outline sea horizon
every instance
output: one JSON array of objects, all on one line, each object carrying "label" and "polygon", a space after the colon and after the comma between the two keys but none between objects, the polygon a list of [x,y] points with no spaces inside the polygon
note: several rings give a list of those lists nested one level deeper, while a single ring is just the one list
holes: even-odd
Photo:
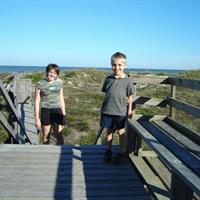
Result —
[{"label": "sea horizon", "polygon": [[[0,65],[0,73],[10,73],[27,72],[45,72],[46,66],[16,66]],[[168,69],[150,68],[134,68],[128,67],[124,69],[126,70],[124,71],[129,72],[146,73],[151,73],[155,74],[160,73],[166,73],[171,74],[178,73],[182,72],[189,71],[189,69]],[[93,68],[97,70],[100,70],[111,71],[111,68],[107,67],[65,67],[61,66],[60,68],[62,72],[63,71],[76,70],[89,68]],[[197,69],[190,69],[193,70],[199,70]]]}]

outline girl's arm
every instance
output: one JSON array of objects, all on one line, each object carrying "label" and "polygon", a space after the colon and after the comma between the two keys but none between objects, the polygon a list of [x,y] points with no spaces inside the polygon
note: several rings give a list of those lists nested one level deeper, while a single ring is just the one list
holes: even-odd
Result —
[{"label": "girl's arm", "polygon": [[40,94],[40,88],[39,90],[37,86],[35,89],[35,124],[37,128],[41,128],[41,123],[39,114],[40,108],[40,103],[41,99]]},{"label": "girl's arm", "polygon": [[60,91],[60,95],[61,109],[64,116],[65,114],[65,104],[63,92],[63,88],[62,87]]}]

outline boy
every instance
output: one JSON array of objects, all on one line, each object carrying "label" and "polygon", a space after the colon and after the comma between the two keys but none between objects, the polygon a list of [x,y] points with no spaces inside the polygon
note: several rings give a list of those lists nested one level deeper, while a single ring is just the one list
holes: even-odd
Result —
[{"label": "boy", "polygon": [[[102,90],[102,92],[105,92],[105,95],[101,109],[101,120],[100,125],[107,129],[107,136],[106,136],[108,144],[108,148],[105,152],[104,157],[104,162],[111,162],[111,160],[113,164],[119,164],[123,162],[125,157],[125,144],[126,140],[125,135],[125,124],[127,116],[130,117],[132,116],[132,96],[134,89],[131,79],[124,73],[124,69],[126,65],[126,56],[122,53],[118,52],[113,54],[111,58],[111,63],[113,74],[106,77]],[[112,158],[112,140],[113,134],[116,130],[118,131],[120,147],[120,150],[118,154]]]}]

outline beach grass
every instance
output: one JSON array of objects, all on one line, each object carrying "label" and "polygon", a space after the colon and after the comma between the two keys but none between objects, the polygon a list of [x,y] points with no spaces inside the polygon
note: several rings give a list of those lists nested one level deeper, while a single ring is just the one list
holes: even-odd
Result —
[{"label": "beach grass", "polygon": [[[63,134],[65,138],[65,144],[92,144],[94,140],[97,131],[99,127],[100,115],[100,110],[104,95],[101,91],[102,86],[105,78],[109,73],[108,71],[103,71],[89,68],[79,70],[65,71],[61,72],[60,77],[64,83],[64,94],[66,106],[67,126],[63,131]],[[154,86],[150,85],[144,86],[146,87],[137,88],[137,96],[145,96],[158,98],[162,99],[170,95],[170,86],[166,85],[158,85]],[[188,89],[182,88],[177,88],[176,93],[176,98],[196,106],[200,107],[200,91],[196,91]],[[176,110],[176,119],[196,131],[200,133],[200,124],[198,119],[187,114],[181,111]],[[157,114],[164,115],[169,115],[169,108],[163,108],[147,107],[143,106],[145,107],[140,107],[136,110],[136,114],[151,115]],[[198,71],[190,71],[178,74],[177,77],[197,79],[200,79],[200,70]],[[29,73],[24,77],[31,79],[34,84],[43,77],[44,77],[44,73]],[[5,81],[11,80],[12,75],[7,74],[3,76],[1,74],[2,79]],[[4,133],[1,126],[0,128],[1,137]],[[130,76],[134,78],[137,74],[134,73]],[[105,142],[105,137],[101,140]],[[119,142],[116,138],[115,143]]]}]

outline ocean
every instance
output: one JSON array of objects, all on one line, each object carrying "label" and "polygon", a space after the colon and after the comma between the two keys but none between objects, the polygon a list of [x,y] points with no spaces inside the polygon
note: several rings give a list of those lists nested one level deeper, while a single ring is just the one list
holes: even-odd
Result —
[{"label": "ocean", "polygon": [[[0,66],[0,73],[23,72],[45,72],[45,68],[47,67],[37,66]],[[152,69],[136,68],[132,68],[128,67],[124,70],[127,72],[147,73],[159,74],[174,74],[186,71],[188,70],[184,70],[160,69]],[[84,69],[84,67],[60,67],[61,71],[67,71],[71,70]],[[111,68],[105,68],[101,67],[103,68],[94,68],[98,70],[102,70],[111,71]]]}]

